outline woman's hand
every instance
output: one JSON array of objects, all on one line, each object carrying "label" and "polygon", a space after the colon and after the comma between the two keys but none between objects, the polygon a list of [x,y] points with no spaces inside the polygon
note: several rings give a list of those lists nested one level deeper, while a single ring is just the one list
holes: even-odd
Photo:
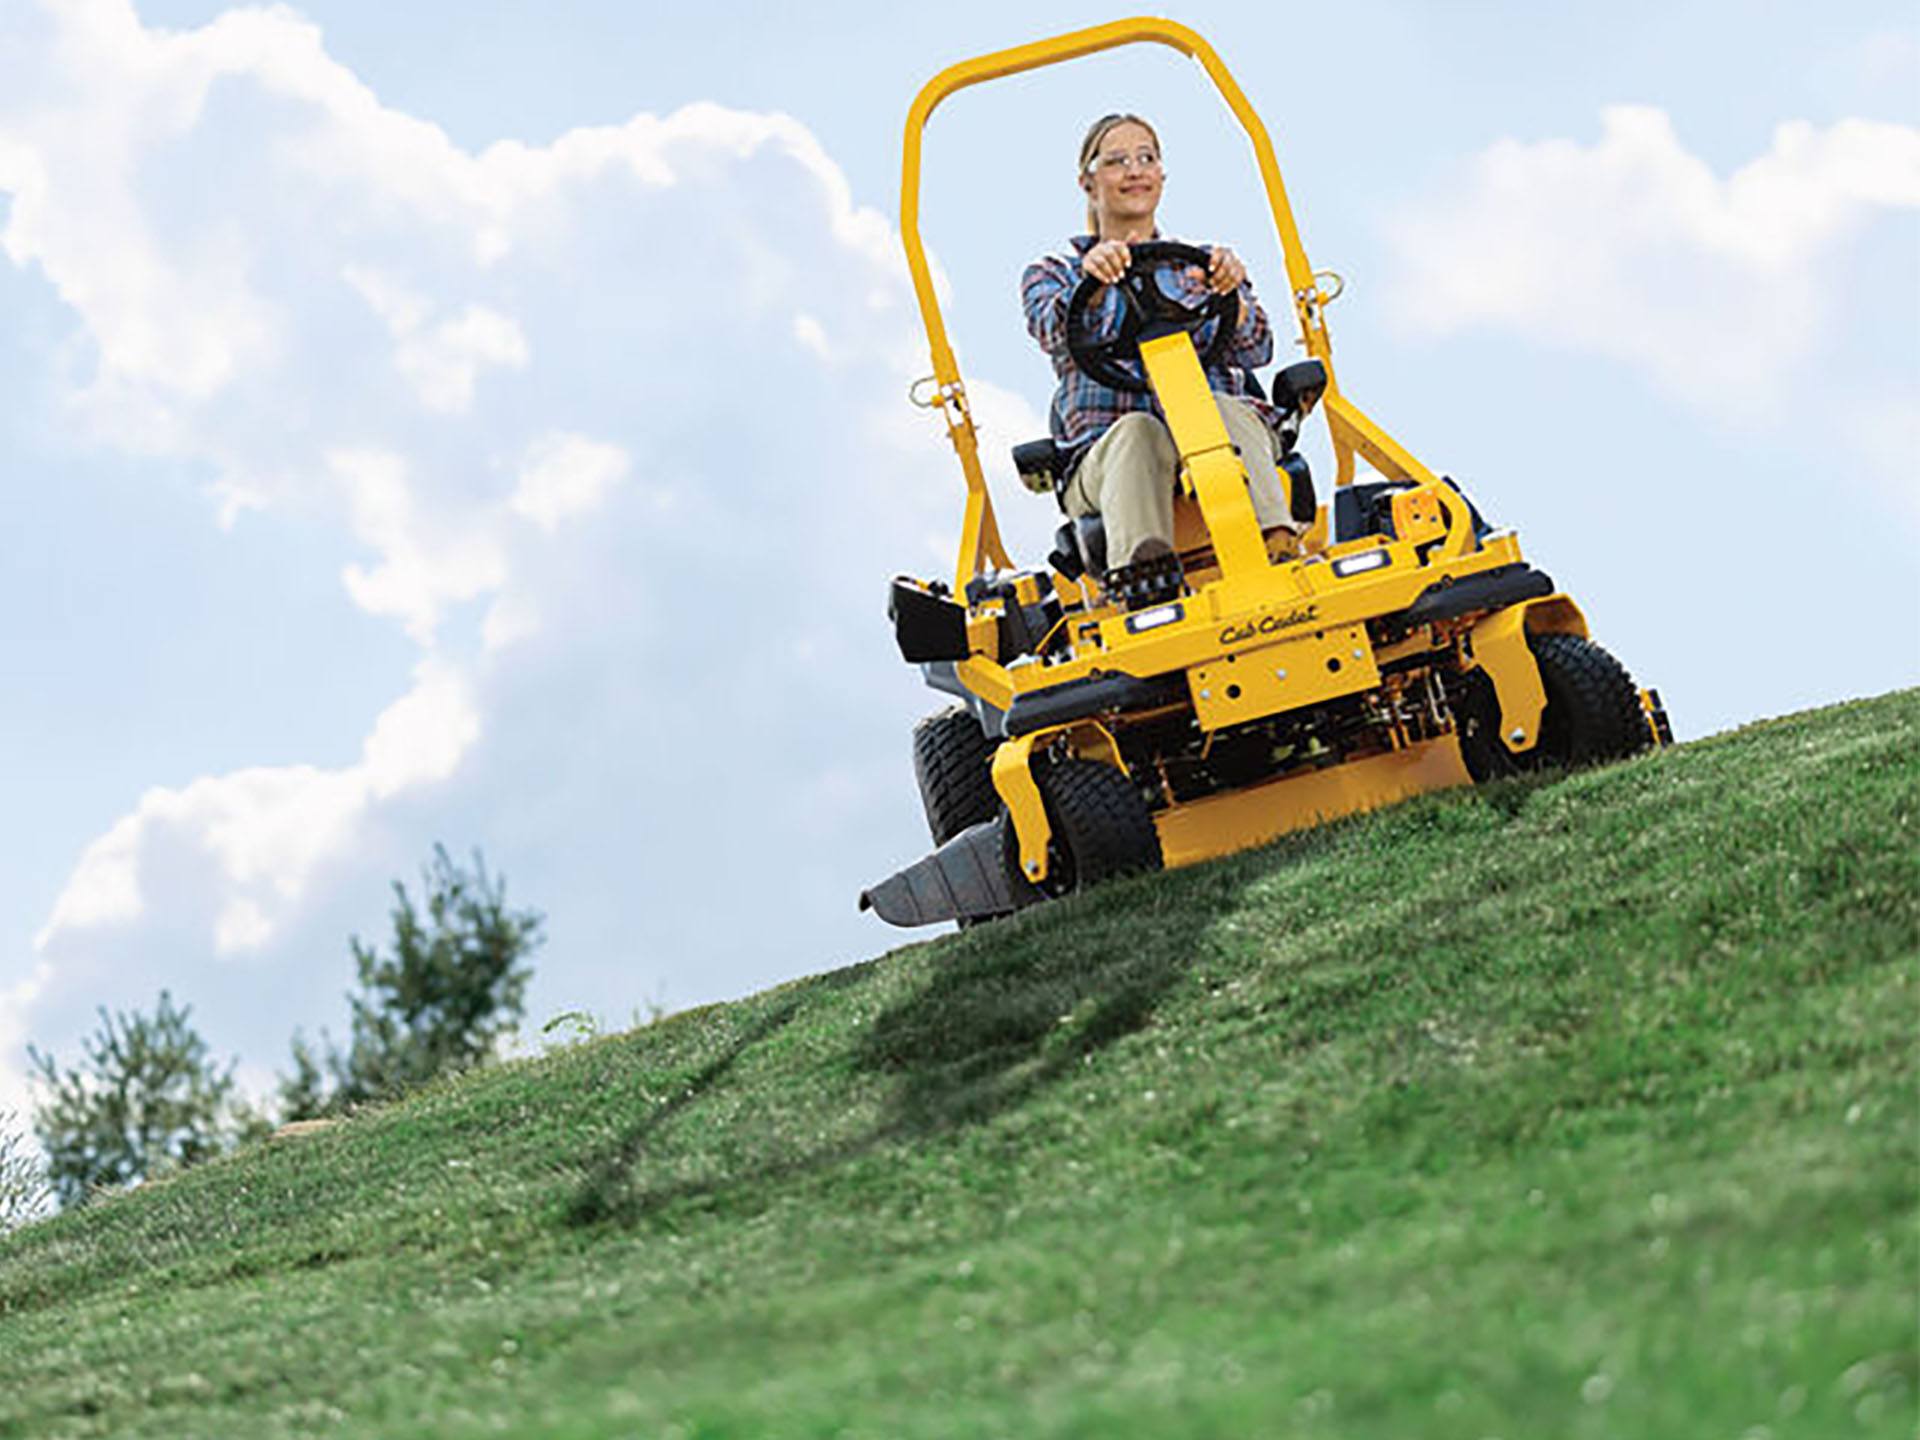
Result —
[{"label": "woman's hand", "polygon": [[1118,282],[1124,277],[1131,263],[1130,249],[1125,242],[1117,239],[1106,239],[1098,242],[1087,251],[1082,260],[1082,267],[1085,272],[1101,282],[1110,285]]},{"label": "woman's hand", "polygon": [[1235,253],[1226,247],[1212,247],[1210,251],[1210,264],[1204,272],[1198,266],[1188,269],[1189,278],[1196,284],[1203,284],[1215,294],[1224,295],[1234,291],[1247,280],[1246,266]]},{"label": "woman's hand", "polygon": [[[1215,294],[1224,295],[1234,293],[1247,279],[1246,265],[1232,250],[1222,245],[1209,249],[1210,262],[1205,272],[1195,265],[1186,271],[1189,282],[1197,288],[1203,286]],[[1243,298],[1236,307],[1235,329],[1244,328],[1247,319],[1245,302]]]}]

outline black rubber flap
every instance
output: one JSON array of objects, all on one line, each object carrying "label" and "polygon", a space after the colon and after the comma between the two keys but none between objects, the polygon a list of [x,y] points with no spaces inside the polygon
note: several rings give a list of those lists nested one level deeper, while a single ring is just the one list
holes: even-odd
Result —
[{"label": "black rubber flap", "polygon": [[1021,904],[1014,895],[1004,861],[1006,816],[1001,816],[966,829],[928,856],[860,894],[859,909],[871,909],[891,925],[910,927],[966,918],[984,918],[1011,913]]}]

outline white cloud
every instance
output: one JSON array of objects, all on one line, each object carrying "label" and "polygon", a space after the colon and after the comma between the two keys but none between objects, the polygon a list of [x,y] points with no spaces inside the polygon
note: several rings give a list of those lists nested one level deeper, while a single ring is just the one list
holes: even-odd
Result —
[{"label": "white cloud", "polygon": [[272,921],[257,901],[243,896],[232,899],[223,907],[215,924],[215,950],[222,955],[259,949],[271,939],[273,932]]},{"label": "white cloud", "polygon": [[480,372],[486,367],[524,368],[530,359],[525,335],[514,319],[482,304],[469,303],[455,316],[430,325],[433,303],[375,268],[350,264],[342,269],[342,278],[365,299],[372,310],[385,323],[396,343],[393,358],[394,369],[409,383],[421,404],[431,411],[461,415],[471,408]]},{"label": "white cloud", "polygon": [[34,943],[42,949],[53,936],[63,931],[126,923],[138,918],[143,910],[139,871],[142,813],[138,812],[121,818],[84,851]]},{"label": "white cloud", "polygon": [[528,361],[527,343],[515,320],[481,305],[468,305],[456,317],[443,322],[425,334],[405,339],[396,352],[396,365],[429,409],[450,413],[463,413],[471,407],[479,371],[486,366],[524,368]]},{"label": "white cloud", "polygon": [[590,512],[601,505],[609,489],[628,473],[631,459],[619,445],[597,442],[579,434],[555,433],[536,440],[525,455],[517,488],[510,503],[513,510],[550,533],[568,518]]},{"label": "white cloud", "polygon": [[41,958],[24,978],[0,991],[0,1115],[10,1112],[24,1123],[31,1113],[32,1091],[24,1074],[15,1068],[14,1059],[22,1054],[30,1038],[28,1018],[31,1010],[53,979],[53,965]]},{"label": "white cloud", "polygon": [[813,315],[800,311],[794,316],[793,331],[795,340],[823,360],[832,360],[831,347],[821,322]]},{"label": "white cloud", "polygon": [[499,587],[505,577],[506,560],[500,544],[485,523],[424,511],[408,483],[406,460],[384,450],[340,450],[326,456],[330,471],[348,492],[353,528],[358,537],[380,553],[380,562],[372,568],[356,563],[343,568],[343,584],[356,603],[371,614],[399,617],[415,641],[430,643],[446,603],[472,599]]},{"label": "white cloud", "polygon": [[45,952],[84,932],[129,926],[146,916],[151,900],[140,878],[171,852],[210,866],[220,902],[211,928],[217,953],[258,949],[274,937],[279,921],[302,900],[315,874],[342,851],[374,804],[451,777],[482,731],[467,678],[442,661],[425,660],[417,668],[413,687],[377,716],[356,764],[334,769],[308,765],[249,768],[194,780],[181,788],[156,787],[83,854],[35,944]]},{"label": "white cloud", "polygon": [[490,653],[504,649],[537,634],[540,628],[539,612],[529,597],[517,594],[499,597],[488,609],[482,624],[482,641],[484,649]]},{"label": "white cloud", "polygon": [[1598,142],[1502,140],[1478,156],[1462,180],[1394,219],[1398,269],[1392,304],[1412,329],[1441,334],[1483,325],[1626,362],[1687,402],[1724,418],[1752,422],[1791,398],[1797,367],[1820,348],[1847,296],[1843,277],[1826,267],[1841,247],[1881,212],[1920,209],[1920,129],[1852,118],[1821,128],[1800,121],[1779,125],[1768,151],[1723,179],[1683,145],[1664,111],[1642,105],[1606,108]]},{"label": "white cloud", "polygon": [[[641,983],[699,1000],[761,978],[771,937],[870,935],[850,900],[916,825],[901,736],[925,697],[892,650],[879,598],[886,573],[951,545],[962,494],[939,422],[900,398],[925,361],[897,239],[797,120],[706,105],[469,153],[433,125],[383,106],[289,10],[237,11],[180,34],[144,28],[123,0],[48,6],[0,64],[0,252],[49,283],[74,316],[69,398],[103,444],[201,468],[234,547],[249,545],[254,512],[301,531],[341,582],[343,605],[392,623],[414,652],[411,687],[325,753],[289,754],[281,736],[262,734],[211,773],[149,789],[77,857],[37,936],[46,982],[0,1008],[0,1074],[23,1023],[81,1029],[95,1002],[148,1003],[158,974],[216,1025],[254,1024],[275,1047],[304,1013],[284,994],[246,989],[260,975],[333,999],[344,980],[308,981],[314,963],[440,838],[547,878],[538,899],[574,926],[572,1003],[624,1014]],[[760,861],[756,913],[714,927],[715,894]],[[981,412],[1037,434],[1040,422],[1015,400],[976,380]],[[685,237],[672,267],[634,249],[634,235]],[[830,959],[829,940],[801,938],[791,964]],[[339,678],[315,666],[316,694]]]},{"label": "white cloud", "polygon": [[385,799],[411,787],[444,780],[454,772],[462,756],[479,737],[481,725],[470,690],[462,674],[443,662],[423,662],[414,689],[381,714],[365,744],[362,768],[371,798]]}]

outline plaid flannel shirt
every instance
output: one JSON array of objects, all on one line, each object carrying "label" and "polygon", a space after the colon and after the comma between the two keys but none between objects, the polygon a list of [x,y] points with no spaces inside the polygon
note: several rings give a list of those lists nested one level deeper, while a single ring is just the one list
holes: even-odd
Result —
[{"label": "plaid flannel shirt", "polygon": [[[1070,239],[1071,251],[1048,255],[1028,266],[1021,280],[1022,301],[1029,331],[1052,361],[1059,383],[1050,410],[1050,428],[1057,445],[1078,455],[1123,414],[1142,410],[1165,417],[1152,393],[1115,390],[1080,372],[1072,361],[1065,332],[1068,301],[1082,277],[1081,259],[1096,241],[1093,235],[1077,235]],[[1206,372],[1214,391],[1247,398],[1272,425],[1277,419],[1270,406],[1250,393],[1247,373],[1270,362],[1274,344],[1268,319],[1247,281],[1238,289],[1245,315],[1226,356],[1226,364]],[[1119,297],[1109,289],[1090,310],[1096,336],[1110,331],[1118,319]],[[1204,356],[1219,321],[1210,321],[1194,335],[1194,343]]]}]

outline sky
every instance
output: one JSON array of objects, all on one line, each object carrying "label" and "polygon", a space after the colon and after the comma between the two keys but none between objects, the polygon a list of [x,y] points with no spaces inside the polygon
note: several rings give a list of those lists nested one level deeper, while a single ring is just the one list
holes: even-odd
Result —
[{"label": "sky", "polygon": [[[966,56],[1114,17],[1088,5],[975,4],[928,16],[881,7],[322,0],[261,9],[194,0],[0,0],[0,781],[0,1110],[29,1104],[25,1045],[71,1055],[99,1007],[148,1007],[167,988],[256,1091],[284,1066],[291,1032],[344,1029],[350,935],[384,939],[392,880],[414,880],[435,843],[484,854],[514,900],[549,916],[526,1021],[585,1010],[613,1026],[862,959],[912,939],[856,912],[858,890],[925,850],[906,735],[939,701],[896,656],[883,609],[892,573],[947,574],[964,490],[939,424],[904,398],[929,363],[897,237],[901,123],[923,80]],[[1342,388],[1428,465],[1456,477],[1586,609],[1598,638],[1663,694],[1683,739],[1920,681],[1920,26],[1906,3],[1830,6],[1816,28],[1786,3],[1431,4],[1360,0],[1309,24],[1274,6],[1191,4],[1169,12],[1213,41],[1272,131],[1309,256],[1348,282],[1329,318]],[[1245,141],[1191,62],[1144,47],[964,92],[928,130],[923,220],[1015,553],[1038,564],[1056,517],[1014,485],[1006,447],[1041,434],[1051,375],[1019,321],[1018,270],[1079,227],[1072,161],[1087,120],[1117,108],[1155,118],[1167,156],[1166,229],[1239,249],[1268,293],[1281,290],[1277,247]]]}]

